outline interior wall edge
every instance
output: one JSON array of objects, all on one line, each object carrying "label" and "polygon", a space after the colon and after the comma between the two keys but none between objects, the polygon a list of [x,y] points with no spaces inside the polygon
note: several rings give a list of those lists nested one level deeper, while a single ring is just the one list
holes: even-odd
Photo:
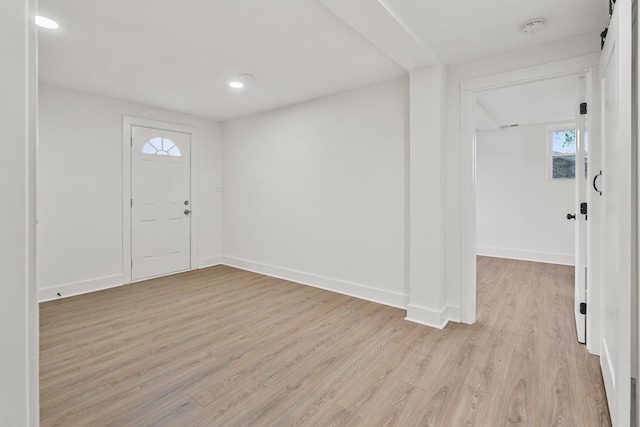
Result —
[{"label": "interior wall edge", "polygon": [[371,287],[364,284],[359,284],[321,276],[315,274],[298,271],[280,267],[227,256],[222,256],[222,263],[224,265],[281,279],[334,292],[381,304],[406,310],[408,301],[408,295],[399,294]]},{"label": "interior wall edge", "polygon": [[222,264],[222,256],[215,256],[211,257],[199,258],[197,262],[197,269],[199,269],[211,267]]}]

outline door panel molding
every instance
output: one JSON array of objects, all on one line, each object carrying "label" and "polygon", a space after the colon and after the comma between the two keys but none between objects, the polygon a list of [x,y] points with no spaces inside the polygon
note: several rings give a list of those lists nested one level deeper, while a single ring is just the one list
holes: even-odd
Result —
[{"label": "door panel molding", "polygon": [[191,213],[190,252],[191,270],[197,268],[197,239],[198,209],[197,174],[197,162],[193,160],[197,157],[197,129],[191,126],[132,116],[123,115],[122,154],[122,221],[123,225],[122,232],[122,254],[123,284],[132,283],[132,274],[131,261],[132,257],[131,244],[132,239],[131,228],[131,200],[132,196],[131,189],[131,150],[132,126],[140,126],[190,134],[191,138],[190,175],[191,190],[190,209]]}]

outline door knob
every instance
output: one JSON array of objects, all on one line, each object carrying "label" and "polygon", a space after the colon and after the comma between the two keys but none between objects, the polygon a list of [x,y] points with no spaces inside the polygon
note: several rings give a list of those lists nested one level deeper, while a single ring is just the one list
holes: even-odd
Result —
[{"label": "door knob", "polygon": [[185,209],[184,212],[185,215],[189,215],[190,214],[190,210],[189,209]]},{"label": "door knob", "polygon": [[574,214],[567,214],[566,216],[567,220],[576,219],[576,215]]}]

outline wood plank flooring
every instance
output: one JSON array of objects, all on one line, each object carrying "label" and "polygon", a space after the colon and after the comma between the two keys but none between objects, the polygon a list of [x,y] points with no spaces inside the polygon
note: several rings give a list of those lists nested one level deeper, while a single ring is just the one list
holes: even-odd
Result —
[{"label": "wood plank flooring", "polygon": [[598,359],[577,342],[573,320],[573,268],[564,266],[478,257],[478,320],[474,325],[450,324],[443,331],[404,321],[405,311],[224,266],[219,266],[42,304],[40,309],[41,365],[41,426],[453,426],[610,426]]}]

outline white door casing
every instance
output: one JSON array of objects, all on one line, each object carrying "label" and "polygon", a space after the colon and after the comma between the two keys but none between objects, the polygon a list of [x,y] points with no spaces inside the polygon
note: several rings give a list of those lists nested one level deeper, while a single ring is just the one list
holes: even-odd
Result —
[{"label": "white door casing", "polygon": [[604,222],[602,242],[603,275],[602,310],[601,366],[613,426],[630,426],[631,336],[631,310],[632,256],[635,239],[632,235],[635,208],[632,203],[635,186],[632,181],[634,163],[632,159],[631,130],[632,123],[631,76],[632,41],[631,24],[631,0],[618,0],[615,6],[600,63],[602,97],[603,173]]},{"label": "white door casing", "polygon": [[581,304],[586,304],[586,299],[587,233],[587,215],[581,212],[581,203],[587,203],[586,195],[585,146],[585,135],[587,114],[580,114],[580,104],[587,102],[586,88],[586,77],[578,77],[576,112],[576,146],[575,169],[575,242],[574,246],[575,250],[574,310],[576,323],[576,327],[578,342],[586,343],[586,314],[581,313]]},{"label": "white door casing", "polygon": [[[195,164],[192,160],[192,155],[196,150],[197,136],[194,127],[123,115],[123,274],[125,283],[197,268],[196,221],[197,215],[195,182],[192,177],[196,175]],[[162,138],[166,138],[164,146]]]},{"label": "white door casing", "polygon": [[[632,377],[636,379],[636,401],[631,403],[635,406],[636,421],[634,422],[639,423],[640,405],[640,394],[638,390],[640,378],[640,312],[640,246],[640,220],[638,216],[640,213],[640,170],[640,149],[636,149],[636,176],[637,180],[636,185],[636,233],[635,284],[635,299],[632,308],[632,313],[635,313],[635,349],[632,350]],[[634,132],[632,137],[637,147],[640,133],[639,127],[640,125],[640,57],[640,39],[638,27],[639,9],[637,1],[634,1],[633,6],[634,22],[633,20],[634,54],[633,64],[635,68],[633,77],[635,84],[635,90],[633,102],[635,109],[634,115],[635,123]]]},{"label": "white door casing", "polygon": [[593,354],[600,355],[601,338],[600,333],[601,325],[600,294],[603,290],[601,284],[601,244],[603,221],[602,212],[603,198],[600,192],[602,180],[600,173],[603,167],[602,159],[600,82],[599,67],[591,67],[586,77],[587,83],[587,92],[588,114],[587,127],[589,135],[588,148],[588,161],[587,200],[589,208],[587,226],[587,258],[588,262],[586,283],[587,287],[586,299],[587,303],[586,330],[586,344],[588,351]]},{"label": "white door casing", "polygon": [[[475,194],[476,190],[475,173],[475,124],[474,117],[475,93],[482,91],[518,84],[572,75],[589,77],[597,74],[599,54],[593,54],[580,57],[509,71],[503,73],[462,81],[460,85],[461,143],[461,201],[460,264],[460,298],[461,322],[472,324],[475,320],[476,272],[475,268],[476,260],[476,207]],[[599,324],[591,327],[589,333],[599,337]],[[599,282],[594,281],[593,294],[597,295]],[[589,350],[597,354],[599,348],[594,347]],[[599,106],[593,106],[592,112],[599,111]],[[597,125],[593,119],[589,125]],[[599,95],[592,90],[591,96]]]}]

